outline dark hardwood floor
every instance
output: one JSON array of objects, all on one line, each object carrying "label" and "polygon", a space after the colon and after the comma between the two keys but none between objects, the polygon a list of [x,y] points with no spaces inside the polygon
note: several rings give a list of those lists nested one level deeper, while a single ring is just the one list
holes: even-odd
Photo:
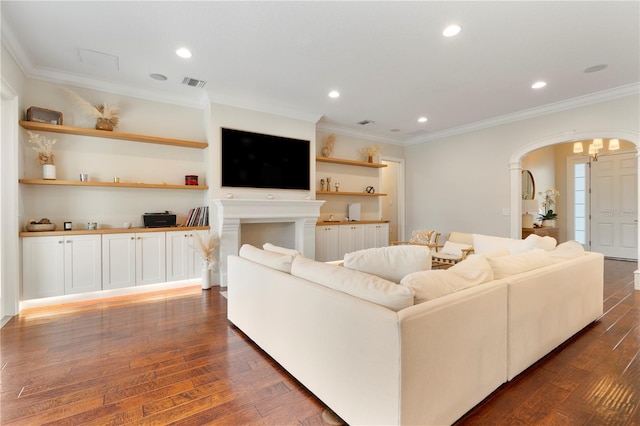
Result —
[{"label": "dark hardwood floor", "polygon": [[[226,302],[216,289],[202,291],[197,287],[169,292],[56,307],[25,312],[9,321],[0,332],[0,424],[5,425],[35,425],[48,424],[81,425],[136,424],[322,425],[324,405],[300,385],[226,320]],[[635,263],[607,260],[605,266],[604,316],[512,381],[504,385],[458,421],[456,425],[640,425],[640,292],[632,290]]]}]

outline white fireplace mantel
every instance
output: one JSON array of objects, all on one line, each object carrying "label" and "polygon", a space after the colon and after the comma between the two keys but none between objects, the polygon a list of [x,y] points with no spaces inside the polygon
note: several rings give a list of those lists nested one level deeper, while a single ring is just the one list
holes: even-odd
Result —
[{"label": "white fireplace mantel", "polygon": [[324,201],[320,200],[275,200],[253,199],[214,199],[213,203],[215,208],[217,231],[220,237],[219,265],[220,279],[220,285],[225,288],[227,284],[227,267],[226,260],[228,255],[237,255],[241,244],[240,227],[241,223],[257,223],[290,222],[295,224],[295,248],[308,258],[315,258],[315,229],[317,220],[320,214],[320,208]]}]

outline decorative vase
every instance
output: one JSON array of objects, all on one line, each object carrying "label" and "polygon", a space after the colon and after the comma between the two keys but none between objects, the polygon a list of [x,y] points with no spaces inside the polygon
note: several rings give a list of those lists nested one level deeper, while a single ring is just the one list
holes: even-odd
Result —
[{"label": "decorative vase", "polygon": [[43,179],[50,180],[55,180],[56,178],[56,169],[55,165],[51,164],[44,164],[43,167]]},{"label": "decorative vase", "polygon": [[211,271],[209,267],[209,263],[205,261],[204,261],[202,265],[202,274],[201,285],[203,290],[207,290],[211,288]]},{"label": "decorative vase", "polygon": [[113,124],[108,119],[102,118],[98,118],[97,121],[95,128],[98,130],[111,131],[113,131]]},{"label": "decorative vase", "polygon": [[543,220],[542,223],[542,227],[549,227],[553,228],[556,227],[556,220],[554,219],[549,219],[547,220]]},{"label": "decorative vase", "polygon": [[368,158],[368,163],[373,163],[373,156],[369,155]]},{"label": "decorative vase", "polygon": [[327,147],[323,147],[321,151],[323,157],[329,157],[330,155],[329,148]]}]

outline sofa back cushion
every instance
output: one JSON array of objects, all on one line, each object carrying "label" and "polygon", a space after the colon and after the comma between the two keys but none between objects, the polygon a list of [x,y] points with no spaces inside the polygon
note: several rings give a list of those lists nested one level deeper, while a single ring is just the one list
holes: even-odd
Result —
[{"label": "sofa back cushion", "polygon": [[291,267],[293,259],[293,256],[260,249],[254,246],[245,243],[239,250],[239,256],[260,264],[286,273],[291,273]]},{"label": "sofa back cushion", "polygon": [[267,251],[274,252],[276,253],[289,255],[294,257],[302,254],[301,252],[295,249],[291,249],[274,245],[270,243],[266,243],[263,245],[263,249]]},{"label": "sofa back cushion", "polygon": [[414,295],[412,290],[376,276],[336,265],[319,262],[298,255],[292,262],[291,274],[307,280],[385,307],[394,311],[400,310],[413,305]]},{"label": "sofa back cushion", "polygon": [[446,270],[436,270],[416,272],[407,276],[402,279],[401,284],[413,290],[415,294],[415,304],[420,303],[450,294],[470,287],[488,282],[494,280],[494,275],[488,260],[483,256],[473,255]]},{"label": "sofa back cushion", "polygon": [[448,240],[449,241],[456,243],[468,245],[473,245],[473,234],[468,233],[456,232],[455,231],[450,233]]},{"label": "sofa back cushion", "polygon": [[400,245],[386,247],[365,249],[350,253],[345,254],[344,259],[344,267],[378,276],[387,280],[399,283],[403,277],[413,272],[431,269],[431,252],[428,247],[415,245]]},{"label": "sofa back cushion", "polygon": [[495,279],[499,279],[513,275],[544,267],[553,264],[552,260],[548,252],[542,249],[534,249],[527,252],[512,254],[505,256],[491,257],[487,259],[493,271]]}]

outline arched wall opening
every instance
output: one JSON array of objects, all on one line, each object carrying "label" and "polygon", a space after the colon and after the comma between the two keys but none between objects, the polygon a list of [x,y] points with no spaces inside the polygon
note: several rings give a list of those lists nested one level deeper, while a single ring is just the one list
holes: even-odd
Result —
[{"label": "arched wall opening", "polygon": [[[510,234],[512,238],[521,238],[522,229],[521,216],[522,202],[521,204],[522,176],[522,161],[524,157],[535,150],[553,145],[597,138],[616,138],[625,140],[635,145],[636,153],[636,158],[640,167],[640,133],[622,129],[592,129],[594,130],[565,132],[537,140],[518,149],[510,158],[510,209],[511,213],[510,220]],[[640,291],[640,270],[637,269],[634,274],[635,289]],[[637,241],[640,241],[640,227],[638,227]],[[638,202],[637,211],[640,211],[640,197],[638,197]],[[638,258],[640,261],[640,243],[638,246]],[[640,192],[640,175],[639,173],[638,186]]]}]

